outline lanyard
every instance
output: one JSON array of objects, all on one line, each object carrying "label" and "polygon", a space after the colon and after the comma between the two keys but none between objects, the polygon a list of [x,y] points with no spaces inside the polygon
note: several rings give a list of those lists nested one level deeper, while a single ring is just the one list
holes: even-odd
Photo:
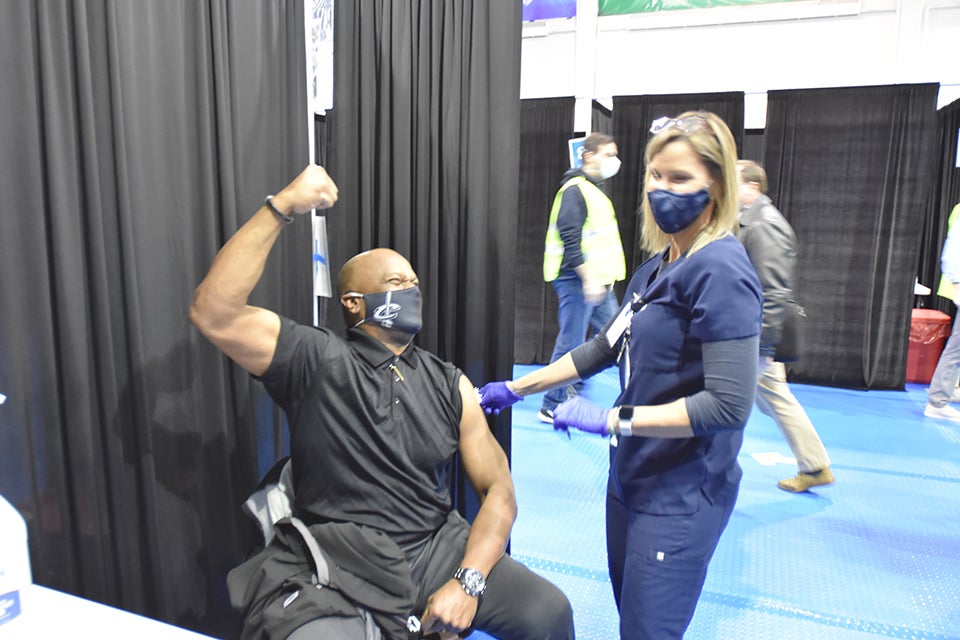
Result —
[{"label": "lanyard", "polygon": [[621,346],[617,358],[618,365],[626,354],[625,367],[625,380],[629,380],[630,374],[630,364],[629,345],[631,337],[631,331],[632,317],[646,306],[642,297],[637,293],[633,293],[631,302],[623,308],[611,324],[605,335],[609,346],[613,347],[622,338]]},{"label": "lanyard", "polygon": [[[621,346],[616,361],[619,365],[625,354],[626,358],[624,365],[624,381],[629,381],[631,368],[630,364],[629,345],[631,338],[631,326],[633,316],[638,312],[643,310],[647,304],[639,293],[633,292],[630,303],[624,306],[611,324],[605,335],[610,349],[622,338]],[[667,264],[666,259],[666,254],[664,254],[660,264],[649,277],[647,283],[647,291],[655,280],[659,278]]]}]

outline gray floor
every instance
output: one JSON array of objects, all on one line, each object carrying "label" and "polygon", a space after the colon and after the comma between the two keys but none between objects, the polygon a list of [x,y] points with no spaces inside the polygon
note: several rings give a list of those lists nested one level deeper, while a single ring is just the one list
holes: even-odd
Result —
[{"label": "gray floor", "polygon": [[[922,417],[926,396],[921,386],[908,384],[906,392],[860,391],[793,385],[794,392],[808,411],[832,457],[837,484],[798,496],[776,489],[776,480],[796,473],[790,453],[773,421],[755,410],[749,422],[740,459],[744,474],[737,506],[713,560],[701,600],[686,637],[698,639],[845,640],[880,638],[941,639],[960,638],[960,426]],[[520,512],[512,537],[512,555],[560,586],[573,601],[579,640],[610,640],[620,637],[606,569],[603,504],[607,467],[607,441],[581,433],[568,438],[536,420],[540,397],[532,396],[514,408],[512,465]],[[585,396],[611,407],[618,389],[612,369],[589,381]],[[532,368],[517,366],[518,377]],[[471,640],[487,638],[476,632]]]}]

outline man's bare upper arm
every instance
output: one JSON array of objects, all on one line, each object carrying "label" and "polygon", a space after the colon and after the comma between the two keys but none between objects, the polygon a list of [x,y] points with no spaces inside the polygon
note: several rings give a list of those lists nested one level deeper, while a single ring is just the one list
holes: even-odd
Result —
[{"label": "man's bare upper arm", "polygon": [[474,386],[465,375],[461,375],[459,386],[463,406],[460,427],[460,454],[468,477],[475,491],[482,500],[490,488],[501,483],[512,492],[513,488],[507,457],[502,448],[488,427],[485,415],[480,407]]},{"label": "man's bare upper arm", "polygon": [[205,325],[195,320],[195,324],[210,341],[241,367],[255,376],[263,375],[271,363],[275,352],[280,330],[280,318],[275,312],[262,308],[248,305],[243,312],[228,322],[217,326]]}]

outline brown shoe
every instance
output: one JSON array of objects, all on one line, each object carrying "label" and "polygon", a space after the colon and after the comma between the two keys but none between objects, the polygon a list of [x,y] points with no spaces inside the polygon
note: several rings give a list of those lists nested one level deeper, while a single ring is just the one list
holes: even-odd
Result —
[{"label": "brown shoe", "polygon": [[835,480],[829,468],[825,468],[814,474],[799,472],[795,477],[784,479],[779,481],[777,486],[783,490],[795,493],[807,492],[811,487],[832,484]]}]

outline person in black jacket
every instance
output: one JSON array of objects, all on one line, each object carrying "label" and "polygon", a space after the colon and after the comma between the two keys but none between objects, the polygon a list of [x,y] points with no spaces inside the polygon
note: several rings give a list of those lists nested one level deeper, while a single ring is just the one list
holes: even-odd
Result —
[{"label": "person in black jacket", "polygon": [[[354,256],[341,269],[339,279],[340,302],[348,328],[346,339],[327,329],[303,325],[247,302],[279,234],[296,216],[335,204],[339,191],[324,169],[312,164],[275,196],[268,196],[257,212],[225,243],[195,293],[189,316],[200,332],[237,364],[261,380],[273,399],[283,408],[289,421],[295,516],[320,540],[360,539],[343,528],[360,527],[369,539],[363,546],[321,544],[321,553],[330,556],[338,570],[370,562],[400,581],[390,591],[402,601],[408,584],[412,614],[419,615],[424,633],[460,633],[475,627],[502,639],[574,638],[570,601],[556,587],[503,553],[516,515],[516,500],[506,455],[488,428],[473,385],[459,369],[412,344],[421,327],[419,278],[407,260],[392,249],[378,248]],[[453,457],[458,454],[481,505],[471,525],[452,508],[450,486]],[[294,605],[301,595],[281,592],[272,601]],[[298,562],[290,564],[292,577],[303,573],[302,552],[294,545]],[[373,602],[363,597],[368,609],[388,611],[399,604]],[[315,637],[340,637],[338,632],[315,630]],[[377,576],[371,584],[385,589],[385,579]],[[264,553],[290,551],[272,544]],[[349,571],[357,579],[367,572]]]},{"label": "person in black jacket", "polygon": [[782,335],[783,323],[789,305],[794,304],[793,287],[795,278],[796,240],[793,229],[767,196],[767,177],[763,168],[753,161],[739,160],[738,165],[740,209],[740,238],[760,278],[764,294],[760,349],[759,371],[756,404],[762,412],[774,419],[795,457],[799,468],[796,476],[778,481],[778,487],[789,492],[804,492],[815,486],[834,483],[828,453],[807,414],[788,387],[784,363],[774,361],[774,354]]}]

